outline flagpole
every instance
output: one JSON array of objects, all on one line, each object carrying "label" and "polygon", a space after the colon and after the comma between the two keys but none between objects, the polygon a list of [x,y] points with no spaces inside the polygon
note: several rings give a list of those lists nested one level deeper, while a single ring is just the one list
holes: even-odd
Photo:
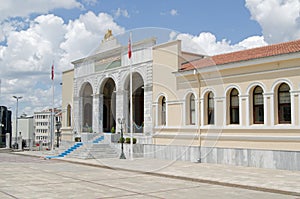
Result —
[{"label": "flagpole", "polygon": [[51,118],[51,124],[50,128],[51,132],[51,149],[53,152],[54,148],[54,62],[52,65],[51,80],[52,78],[52,103]]},{"label": "flagpole", "polygon": [[[133,107],[132,90],[132,60],[130,57],[130,151],[131,151],[130,155],[130,159],[133,160]],[[130,32],[130,49],[132,52],[132,32]]]}]

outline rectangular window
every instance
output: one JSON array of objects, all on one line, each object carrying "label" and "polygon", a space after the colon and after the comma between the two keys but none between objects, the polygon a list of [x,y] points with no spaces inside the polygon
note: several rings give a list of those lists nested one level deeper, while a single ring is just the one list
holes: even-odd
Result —
[{"label": "rectangular window", "polygon": [[239,124],[239,107],[235,108],[236,107],[232,107],[231,110],[231,124]]},{"label": "rectangular window", "polygon": [[285,124],[291,123],[291,108],[290,104],[282,104],[279,108],[279,123],[287,123]]},{"label": "rectangular window", "polygon": [[254,123],[256,124],[260,124],[264,123],[264,112],[263,107],[264,109],[263,105],[258,105],[254,106]]}]

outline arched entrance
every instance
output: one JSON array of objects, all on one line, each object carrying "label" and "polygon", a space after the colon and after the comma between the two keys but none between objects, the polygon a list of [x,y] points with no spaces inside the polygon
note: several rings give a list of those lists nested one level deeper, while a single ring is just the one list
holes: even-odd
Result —
[{"label": "arched entrance", "polygon": [[109,78],[105,80],[103,84],[101,93],[103,98],[102,102],[102,106],[101,104],[99,105],[103,107],[102,108],[102,124],[103,132],[111,132],[112,127],[116,128],[116,122],[115,118],[116,114],[116,96],[115,89],[116,91],[114,79],[110,78]]},{"label": "arched entrance", "polygon": [[[144,119],[144,82],[142,76],[138,73],[133,73],[132,76],[132,89],[133,119],[133,133],[143,133]],[[125,109],[126,120],[127,126],[127,132],[130,132],[130,77],[128,74],[125,85],[125,90],[128,92],[126,102],[125,104],[129,104],[127,109]]]},{"label": "arched entrance", "polygon": [[82,110],[82,122],[81,124],[83,133],[84,132],[92,132],[93,119],[93,100],[92,93],[93,95],[92,85],[91,87],[90,83],[85,83],[82,88],[81,92],[82,106],[81,110]]}]

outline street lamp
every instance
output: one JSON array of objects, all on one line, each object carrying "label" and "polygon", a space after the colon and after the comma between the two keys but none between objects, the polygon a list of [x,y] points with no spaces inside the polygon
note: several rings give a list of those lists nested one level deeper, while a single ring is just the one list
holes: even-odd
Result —
[{"label": "street lamp", "polygon": [[124,118],[120,119],[119,117],[118,120],[118,121],[121,126],[121,140],[120,138],[121,144],[121,152],[120,159],[126,159],[124,152],[123,145],[124,141],[123,134],[123,128]]},{"label": "street lamp", "polygon": [[61,122],[59,121],[58,120],[56,124],[57,136],[57,147],[59,147],[59,140],[60,134]]},{"label": "street lamp", "polygon": [[14,97],[17,101],[16,114],[16,132],[15,136],[16,134],[14,148],[17,149],[18,147],[17,139],[18,125],[18,103],[19,99],[22,99],[22,96],[13,96],[13,99]]}]

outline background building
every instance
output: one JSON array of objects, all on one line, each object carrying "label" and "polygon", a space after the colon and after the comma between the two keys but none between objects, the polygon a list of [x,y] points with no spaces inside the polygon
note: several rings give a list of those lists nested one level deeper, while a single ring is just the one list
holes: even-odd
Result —
[{"label": "background building", "polygon": [[[8,108],[4,106],[0,106],[0,148],[4,148],[7,146],[11,147],[12,131],[12,123],[11,119],[12,113]],[[9,133],[9,140],[6,139],[6,133]],[[7,143],[8,142],[10,143]]]},{"label": "background building", "polygon": [[[47,110],[45,110],[40,112],[36,112],[34,113],[34,117],[35,137],[35,142],[36,144],[40,144],[46,148],[49,148],[51,143],[51,131],[50,133],[51,126],[50,128],[51,122],[51,109]],[[52,136],[55,136],[55,128],[56,122],[61,121],[61,110],[59,109],[54,109],[54,135]],[[56,139],[53,140],[56,141]]]},{"label": "background building", "polygon": [[34,122],[34,117],[32,116],[21,115],[18,119],[18,131],[21,132],[22,139],[25,146],[23,146],[31,149],[34,144],[35,139]]}]

